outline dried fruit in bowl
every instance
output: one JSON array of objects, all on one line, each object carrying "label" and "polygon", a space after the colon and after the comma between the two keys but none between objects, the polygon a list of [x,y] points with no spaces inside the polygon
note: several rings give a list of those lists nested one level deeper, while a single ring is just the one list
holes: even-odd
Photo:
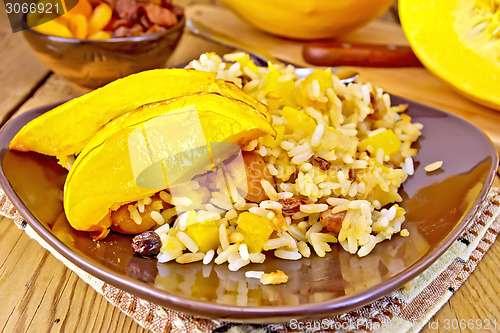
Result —
[{"label": "dried fruit in bowl", "polygon": [[[173,5],[171,1],[129,0],[101,1],[80,0],[71,10],[59,17],[52,13],[45,13],[31,12],[27,15],[26,22],[28,26],[41,33],[59,37],[85,39],[106,39],[114,37],[136,37],[163,31],[174,26],[183,14],[183,8]],[[50,3],[54,0],[39,0],[36,5]]]}]

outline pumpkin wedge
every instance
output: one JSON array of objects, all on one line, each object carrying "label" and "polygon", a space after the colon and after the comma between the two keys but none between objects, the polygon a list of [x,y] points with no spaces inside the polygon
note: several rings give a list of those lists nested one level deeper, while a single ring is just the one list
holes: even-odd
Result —
[{"label": "pumpkin wedge", "polygon": [[169,99],[199,92],[215,92],[225,96],[241,100],[253,106],[252,111],[267,120],[271,120],[266,107],[249,96],[236,86],[230,82],[218,79],[215,72],[205,72],[188,69],[159,69],[139,73],[120,79],[80,97],[71,100],[59,106],[30,122],[20,130],[8,146],[15,151],[32,151],[64,159],[65,156],[78,154],[92,137],[103,126],[113,119],[148,103]]},{"label": "pumpkin wedge", "polygon": [[[205,164],[199,161],[211,159],[204,147],[213,143],[227,142],[240,146],[260,136],[276,133],[269,122],[257,112],[254,107],[242,101],[213,93],[199,93],[147,105],[114,120],[97,133],[87,144],[75,161],[66,179],[64,197],[64,207],[70,224],[76,229],[84,231],[102,232],[110,227],[110,220],[106,218],[111,208],[115,210],[121,205],[142,199],[168,187],[171,182],[176,182],[187,174],[191,176],[206,172]],[[172,177],[160,177],[165,174]]]},{"label": "pumpkin wedge", "polygon": [[500,0],[466,0],[434,1],[400,0],[399,7],[402,26],[414,52],[427,69],[469,98],[481,104],[500,110],[500,95],[499,91],[500,69]]}]

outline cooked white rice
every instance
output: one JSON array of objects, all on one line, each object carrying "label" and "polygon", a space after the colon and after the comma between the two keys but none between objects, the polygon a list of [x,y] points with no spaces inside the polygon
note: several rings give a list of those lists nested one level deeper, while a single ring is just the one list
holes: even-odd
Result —
[{"label": "cooked white rice", "polygon": [[[149,213],[160,226],[156,231],[161,237],[163,246],[158,257],[160,262],[175,260],[181,263],[201,261],[205,264],[213,262],[218,265],[228,262],[229,270],[235,271],[251,263],[261,263],[270,255],[289,260],[297,260],[314,254],[323,258],[336,245],[351,253],[364,257],[379,243],[399,233],[408,237],[408,231],[402,228],[405,212],[398,204],[402,199],[398,192],[399,186],[414,172],[413,157],[418,151],[411,146],[420,136],[421,124],[412,123],[405,106],[391,106],[389,95],[368,83],[352,83],[345,85],[328,70],[318,70],[305,79],[296,79],[292,67],[256,67],[243,52],[226,55],[225,60],[235,62],[229,66],[217,54],[207,53],[191,63],[187,67],[218,73],[218,77],[235,83],[251,96],[268,106],[275,127],[280,135],[275,139],[267,137],[251,141],[243,150],[255,152],[264,158],[266,168],[276,181],[276,187],[264,179],[260,182],[268,198],[258,204],[246,202],[238,192],[237,183],[230,190],[222,173],[217,173],[215,179],[216,189],[205,189],[192,179],[184,188],[177,189],[175,198],[167,191],[160,191],[159,198],[163,201],[181,206]],[[254,246],[239,224],[242,213],[250,213],[270,222],[274,229],[267,238],[262,240],[262,250],[253,253]],[[326,211],[335,214],[344,213],[338,234],[328,231],[320,214]],[[137,204],[128,206],[132,219],[140,222],[140,211],[148,210],[153,201],[147,198]],[[298,209],[283,215],[285,208],[282,201],[296,198],[304,201]],[[393,135],[392,142],[401,141],[394,151],[378,138],[388,133]],[[211,236],[196,234],[195,225],[205,225]],[[204,236],[216,241],[205,254],[203,249]],[[264,272],[247,271],[247,277],[261,278]]]},{"label": "cooked white rice", "polygon": [[426,172],[430,172],[435,171],[442,167],[443,163],[443,161],[437,161],[432,163],[431,163],[423,167]]}]

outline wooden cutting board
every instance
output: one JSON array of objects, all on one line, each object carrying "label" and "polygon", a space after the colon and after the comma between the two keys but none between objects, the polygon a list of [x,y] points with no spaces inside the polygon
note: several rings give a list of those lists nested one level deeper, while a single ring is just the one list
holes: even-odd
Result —
[{"label": "wooden cutting board", "polygon": [[[349,67],[358,71],[361,75],[361,80],[374,83],[390,93],[404,97],[445,110],[463,117],[470,121],[487,133],[493,142],[498,151],[500,151],[500,112],[476,104],[463,97],[446,84],[423,68],[381,68]],[[303,42],[281,38],[263,32],[247,24],[225,8],[206,5],[195,5],[185,8],[188,16],[196,19],[214,30],[223,32],[247,43],[264,49],[277,58],[304,66],[308,66],[302,56],[302,50]],[[385,44],[409,45],[399,24],[377,20],[362,28],[339,39],[352,42],[363,42]],[[244,45],[234,45],[244,48]]]}]

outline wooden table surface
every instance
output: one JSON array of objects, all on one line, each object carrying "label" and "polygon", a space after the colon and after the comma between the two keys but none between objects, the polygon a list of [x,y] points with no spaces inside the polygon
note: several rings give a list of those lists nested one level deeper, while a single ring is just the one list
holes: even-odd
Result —
[{"label": "wooden table surface", "polygon": [[[4,332],[145,332],[142,328],[131,319],[109,304],[98,294],[37,243],[21,231],[8,219],[0,218],[0,298],[2,302],[0,309],[0,326]],[[31,52],[24,41],[21,33],[12,34],[6,15],[3,11],[0,15],[0,58],[3,64],[0,68],[0,82],[4,82],[0,94],[0,118],[2,122],[19,113],[35,107],[80,94],[86,91],[49,71]],[[498,150],[500,150],[500,112],[487,109],[472,103],[457,94],[422,68],[390,69],[357,68],[362,74],[362,79],[372,81],[390,92],[447,110],[467,118],[489,134]],[[500,319],[500,295],[496,290],[500,289],[500,276],[497,271],[500,264],[500,244],[496,241],[469,279],[429,322],[433,323],[456,319],[491,320]],[[252,29],[242,28],[248,42],[254,42],[267,49],[277,56],[298,63],[303,63],[299,50],[300,44],[262,35]],[[167,67],[198,57],[204,51],[214,51],[221,54],[231,50],[185,34],[176,52],[168,62]],[[348,40],[375,40],[382,42],[406,43],[401,30],[392,23],[377,22],[373,25],[347,37]],[[214,16],[198,8],[191,15],[198,15],[210,23]],[[428,325],[421,332],[444,332],[442,324],[439,329]],[[229,17],[225,24],[238,24]],[[458,329],[448,331],[463,332],[469,331]]]}]

